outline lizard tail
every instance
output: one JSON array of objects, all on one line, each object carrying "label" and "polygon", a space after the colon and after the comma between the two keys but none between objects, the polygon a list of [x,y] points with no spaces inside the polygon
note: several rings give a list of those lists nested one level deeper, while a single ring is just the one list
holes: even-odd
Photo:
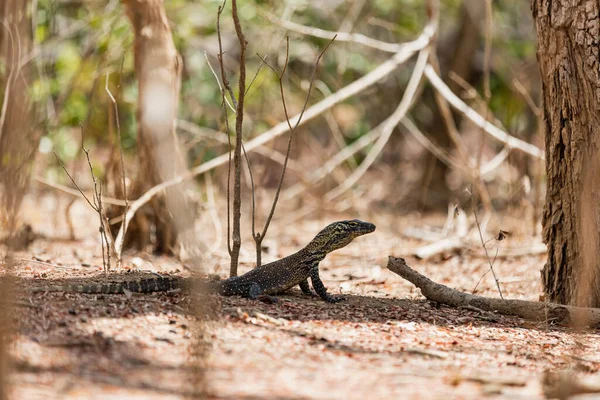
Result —
[{"label": "lizard tail", "polygon": [[176,289],[184,288],[186,285],[182,278],[170,277],[157,277],[155,278],[147,278],[136,280],[117,282],[96,283],[76,285],[67,285],[47,286],[29,289],[30,292],[68,292],[92,294],[122,294],[126,291],[140,293],[164,292]]}]

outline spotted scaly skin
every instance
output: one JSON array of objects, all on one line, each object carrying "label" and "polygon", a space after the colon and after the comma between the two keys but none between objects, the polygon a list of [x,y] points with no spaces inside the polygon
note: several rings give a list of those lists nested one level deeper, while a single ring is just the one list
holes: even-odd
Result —
[{"label": "spotted scaly skin", "polygon": [[186,289],[191,283],[189,280],[177,277],[161,276],[154,278],[148,278],[116,282],[91,283],[87,284],[75,284],[63,285],[45,286],[27,289],[31,292],[70,292],[90,294],[124,294],[126,291],[140,293],[166,292],[177,289]]},{"label": "spotted scaly skin", "polygon": [[[302,291],[307,294],[311,294],[308,282],[308,277],[312,280],[312,285],[317,294],[326,302],[336,302],[343,299],[329,294],[320,278],[318,266],[328,253],[346,246],[357,237],[375,231],[375,225],[355,219],[335,222],[324,228],[307,246],[295,253],[282,259],[258,267],[240,276],[216,282],[205,282],[201,284],[201,288],[209,292],[215,292],[225,296],[238,295],[254,299],[262,295],[274,295],[283,293],[295,286],[299,285]],[[169,277],[158,277],[133,281],[80,285],[71,285],[44,287],[32,289],[32,291],[64,291],[68,292],[118,294],[126,291],[142,293],[147,293],[180,289],[188,289],[194,286],[192,281],[188,279]]]}]

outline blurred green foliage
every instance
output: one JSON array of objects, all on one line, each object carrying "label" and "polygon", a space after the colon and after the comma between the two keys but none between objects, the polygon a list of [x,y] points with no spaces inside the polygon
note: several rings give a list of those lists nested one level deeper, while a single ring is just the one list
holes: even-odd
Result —
[{"label": "blurred green foliage", "polygon": [[[137,86],[133,63],[132,32],[120,1],[75,1],[39,0],[35,20],[35,39],[40,51],[35,61],[39,76],[32,86],[33,94],[41,109],[39,123],[45,134],[42,151],[55,150],[67,163],[76,156],[80,145],[79,124],[84,124],[88,146],[110,143],[109,110],[112,106],[105,90],[108,75],[108,87],[117,99],[124,150],[132,153],[136,142],[136,122]],[[353,19],[349,13],[355,2],[300,0],[285,2],[255,0],[240,2],[239,12],[246,38],[249,42],[247,72],[249,82],[261,65],[260,57],[267,56],[267,62],[279,72],[283,67],[286,31],[270,22],[265,13],[292,15],[293,22],[335,31],[345,22],[351,21],[352,30],[383,41],[400,42],[416,38],[426,21],[424,0],[377,0],[365,3]],[[184,60],[179,117],[210,129],[222,129],[223,121],[219,88],[207,63],[207,57],[218,75],[216,24],[217,9],[221,1],[170,0],[165,4],[173,32],[173,39]],[[493,95],[490,102],[491,111],[511,130],[531,129],[532,115],[525,102],[513,89],[515,66],[535,62],[535,46],[528,7],[511,1],[495,1],[491,83]],[[331,93],[347,85],[391,56],[356,44],[334,43],[319,67],[317,78]],[[290,32],[290,61],[284,88],[291,116],[300,110],[315,57],[328,41]],[[263,65],[248,95],[247,106],[248,136],[259,134],[284,118],[276,75]],[[381,95],[372,90],[347,102],[355,106],[358,121],[343,131],[347,142],[352,143],[387,116],[367,110],[387,110],[390,103],[400,98],[409,73],[397,72],[390,88],[386,86]],[[222,16],[222,35],[225,48],[225,64],[232,86],[237,90],[237,46],[229,4]],[[462,0],[443,0],[439,37],[450,34],[459,28]],[[190,160],[197,164],[220,154],[226,148],[203,150],[197,145],[190,150]],[[482,81],[480,76],[472,83],[481,94]],[[311,102],[322,99],[324,94],[314,90]],[[482,48],[475,62],[481,65]],[[435,115],[417,110],[420,115]],[[518,78],[529,82],[526,75]],[[418,104],[417,108],[431,106]]]}]

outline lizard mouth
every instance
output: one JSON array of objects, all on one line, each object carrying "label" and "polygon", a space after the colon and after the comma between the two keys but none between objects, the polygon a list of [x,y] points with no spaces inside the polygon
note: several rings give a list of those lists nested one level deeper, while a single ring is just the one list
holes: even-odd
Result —
[{"label": "lizard mouth", "polygon": [[357,231],[357,236],[358,236],[370,233],[374,231],[375,231],[376,227],[374,224],[366,222],[362,222],[361,220],[361,224],[360,227]]}]

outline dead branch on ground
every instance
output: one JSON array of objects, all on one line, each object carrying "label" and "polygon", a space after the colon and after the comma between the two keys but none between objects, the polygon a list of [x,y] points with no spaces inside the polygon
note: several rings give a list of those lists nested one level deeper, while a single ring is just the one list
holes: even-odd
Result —
[{"label": "dead branch on ground", "polygon": [[390,256],[388,262],[387,268],[413,284],[420,289],[423,296],[430,300],[453,307],[474,307],[486,311],[494,312],[504,315],[515,316],[531,321],[569,325],[574,321],[583,322],[583,326],[594,327],[600,327],[600,309],[569,306],[560,304],[521,300],[492,298],[464,293],[435,282],[409,267],[404,259]]}]

